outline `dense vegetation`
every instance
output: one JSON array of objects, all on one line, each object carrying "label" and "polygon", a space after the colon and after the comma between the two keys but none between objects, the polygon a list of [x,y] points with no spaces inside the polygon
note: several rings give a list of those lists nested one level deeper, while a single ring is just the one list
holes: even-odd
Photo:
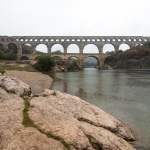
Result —
[{"label": "dense vegetation", "polygon": [[51,57],[51,56],[47,54],[42,54],[44,55],[39,56],[37,60],[37,65],[36,63],[34,67],[38,70],[41,71],[46,72],[50,71],[52,67],[54,67],[56,63],[54,59],[54,58]]},{"label": "dense vegetation", "polygon": [[74,70],[72,71],[76,70],[80,70],[79,64],[78,60],[74,60],[69,64],[68,69],[69,70]]},{"label": "dense vegetation", "polygon": [[5,73],[5,69],[2,67],[0,67],[0,73],[3,74]]},{"label": "dense vegetation", "polygon": [[115,64],[119,61],[124,61],[128,59],[133,59],[137,60],[147,57],[145,56],[150,56],[150,42],[146,42],[148,43],[144,43],[143,45],[139,45],[133,48],[123,52],[124,51],[118,51],[114,54],[111,55],[106,58],[104,64],[108,65],[112,67],[114,67]]},{"label": "dense vegetation", "polygon": [[17,59],[17,55],[14,53],[13,53],[11,49],[8,49],[0,48],[0,60],[16,60]]}]

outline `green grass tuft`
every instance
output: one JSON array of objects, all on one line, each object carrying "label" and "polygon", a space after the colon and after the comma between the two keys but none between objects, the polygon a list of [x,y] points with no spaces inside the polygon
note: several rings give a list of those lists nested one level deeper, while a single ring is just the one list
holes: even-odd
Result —
[{"label": "green grass tuft", "polygon": [[7,65],[2,65],[4,66],[0,66],[0,70],[12,70],[25,71],[32,72],[36,72],[38,71],[33,68],[25,67],[20,67]]},{"label": "green grass tuft", "polygon": [[5,73],[5,69],[2,67],[0,67],[0,73],[4,74]]}]

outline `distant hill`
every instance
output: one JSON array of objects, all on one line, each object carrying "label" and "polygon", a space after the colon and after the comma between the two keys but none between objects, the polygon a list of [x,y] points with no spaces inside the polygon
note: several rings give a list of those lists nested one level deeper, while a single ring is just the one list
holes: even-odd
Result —
[{"label": "distant hill", "polygon": [[146,42],[148,43],[144,43],[143,45],[139,45],[135,47],[123,52],[124,51],[118,51],[117,53],[107,57],[105,60],[104,64],[107,65],[108,65],[114,68],[115,69],[150,69],[150,42]]},{"label": "distant hill", "polygon": [[36,50],[36,54],[44,54],[46,53],[42,52]]},{"label": "distant hill", "polygon": [[50,53],[58,54],[63,53],[59,50],[57,50],[55,51]]}]

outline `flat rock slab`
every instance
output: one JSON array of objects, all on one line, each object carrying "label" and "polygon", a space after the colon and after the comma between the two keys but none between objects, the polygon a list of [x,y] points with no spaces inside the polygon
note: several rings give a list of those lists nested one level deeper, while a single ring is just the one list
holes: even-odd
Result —
[{"label": "flat rock slab", "polygon": [[83,150],[83,149],[90,150],[134,150],[134,148],[127,142],[124,140],[135,140],[134,135],[130,128],[123,123],[112,116],[108,114],[99,108],[86,102],[75,96],[70,95],[65,93],[62,93],[58,91],[50,90],[46,89],[39,97],[35,97],[30,100],[30,108],[28,113],[30,118],[40,129],[46,133],[52,134],[52,135],[60,138],[64,140],[69,146],[71,150],[76,150],[74,149]]}]

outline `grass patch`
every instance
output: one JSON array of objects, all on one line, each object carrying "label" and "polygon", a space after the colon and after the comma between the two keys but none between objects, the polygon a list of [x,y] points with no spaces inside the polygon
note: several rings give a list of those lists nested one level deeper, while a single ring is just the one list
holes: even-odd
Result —
[{"label": "grass patch", "polygon": [[25,71],[32,72],[36,72],[38,71],[31,67],[24,67],[14,66],[6,65],[2,65],[4,66],[0,66],[0,70],[12,70]]},{"label": "grass patch", "polygon": [[103,150],[101,145],[96,142],[92,136],[88,135],[87,136],[87,137],[90,143],[93,147],[95,150]]},{"label": "grass patch", "polygon": [[98,126],[96,125],[91,121],[87,119],[81,117],[76,119],[80,120],[78,121],[82,121],[88,123],[95,126]]},{"label": "grass patch", "polygon": [[45,134],[48,138],[52,138],[60,142],[69,150],[70,150],[69,146],[64,140],[59,137],[55,136],[50,133],[47,133],[38,128],[38,126],[34,124],[34,122],[29,118],[28,113],[28,112],[30,105],[29,101],[27,99],[23,98],[25,107],[24,106],[23,115],[23,120],[22,124],[26,127],[32,127],[38,130],[40,133]]},{"label": "grass patch", "polygon": [[4,74],[5,73],[5,69],[2,67],[0,67],[0,73]]}]

